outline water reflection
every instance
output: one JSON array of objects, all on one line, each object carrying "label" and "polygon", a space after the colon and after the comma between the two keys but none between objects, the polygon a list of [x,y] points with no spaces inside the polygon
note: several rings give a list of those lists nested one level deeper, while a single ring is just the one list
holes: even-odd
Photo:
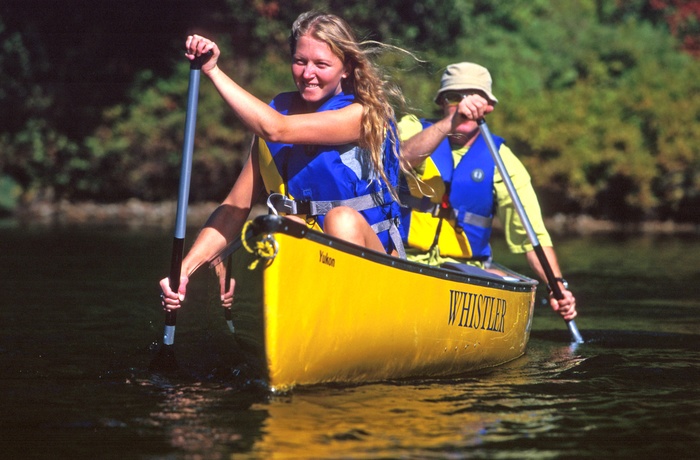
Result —
[{"label": "water reflection", "polygon": [[260,399],[265,397],[263,393],[253,391],[243,392],[240,387],[218,382],[194,382],[186,384],[176,383],[155,374],[148,379],[141,379],[137,384],[148,389],[159,401],[157,410],[151,411],[141,424],[156,428],[163,433],[171,449],[188,454],[199,455],[209,458],[227,458],[231,451],[248,451],[256,440],[260,437],[260,428],[265,417],[265,412],[250,410],[254,398]]},{"label": "water reflection", "polygon": [[[387,382],[352,387],[326,386],[299,388],[286,395],[272,395],[239,388],[241,383],[202,383],[170,386],[168,381],[150,381],[162,391],[161,410],[151,414],[152,421],[167,431],[172,447],[189,453],[234,452],[247,458],[320,458],[394,456],[425,458],[444,451],[479,449],[485,446],[552,430],[558,419],[557,409],[571,404],[571,397],[565,394],[550,397],[524,396],[523,389],[546,382],[579,365],[583,360],[568,344],[540,348],[511,363],[462,378],[433,380]],[[255,422],[254,435],[241,433],[239,416]]]},{"label": "water reflection", "polygon": [[[537,306],[527,355],[501,367],[452,379],[385,382],[357,386],[300,388],[285,396],[265,393],[246,369],[238,366],[214,281],[193,278],[187,306],[179,313],[175,347],[182,374],[166,379],[148,373],[152,342],[162,339],[162,313],[158,301],[157,281],[167,271],[172,235],[107,229],[19,231],[0,229],[0,246],[7,289],[3,291],[0,336],[0,428],[4,434],[3,453],[9,458],[322,458],[658,458],[694,458],[700,450],[700,334],[700,300],[696,292],[700,240],[683,238],[588,238],[558,241],[558,251],[580,303],[581,315],[576,321],[587,343],[573,348],[564,323],[547,309]],[[506,248],[494,248],[505,264],[526,273],[520,257],[508,260]]]},{"label": "water reflection", "polygon": [[323,386],[299,388],[286,395],[273,395],[241,386],[241,382],[200,382],[184,385],[160,385],[161,409],[150,414],[151,421],[167,432],[171,446],[178,451],[218,458],[234,453],[237,458],[449,458],[553,458],[583,456],[604,451],[616,457],[646,457],[649,446],[661,453],[664,439],[671,436],[696,443],[696,414],[700,408],[700,392],[695,388],[700,374],[700,336],[695,335],[587,330],[588,343],[574,347],[558,338],[567,331],[545,331],[534,334],[527,355],[503,366],[454,379],[397,381],[355,386]]}]

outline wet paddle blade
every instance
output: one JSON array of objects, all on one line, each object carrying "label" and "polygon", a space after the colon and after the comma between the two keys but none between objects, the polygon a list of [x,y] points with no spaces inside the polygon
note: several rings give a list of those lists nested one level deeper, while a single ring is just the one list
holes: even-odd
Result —
[{"label": "wet paddle blade", "polygon": [[149,366],[149,371],[154,373],[171,374],[176,372],[179,368],[175,355],[173,345],[162,345],[157,354],[151,362]]},{"label": "wet paddle blade", "polygon": [[154,358],[149,366],[149,370],[153,372],[166,373],[172,373],[178,369],[178,365],[175,358],[174,345],[174,339],[177,315],[176,310],[170,309],[165,309],[165,325],[163,341],[158,353]]}]

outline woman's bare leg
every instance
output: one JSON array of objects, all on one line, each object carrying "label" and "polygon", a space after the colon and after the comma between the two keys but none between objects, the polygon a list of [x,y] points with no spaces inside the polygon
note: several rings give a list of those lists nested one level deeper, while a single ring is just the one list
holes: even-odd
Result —
[{"label": "woman's bare leg", "polygon": [[372,228],[362,215],[357,211],[344,205],[333,209],[326,214],[324,222],[324,232],[328,234],[359,245],[381,252],[385,252],[385,248]]}]

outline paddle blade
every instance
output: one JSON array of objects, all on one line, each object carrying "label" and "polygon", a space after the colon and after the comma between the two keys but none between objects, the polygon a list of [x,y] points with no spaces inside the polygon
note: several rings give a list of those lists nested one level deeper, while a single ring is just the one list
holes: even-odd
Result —
[{"label": "paddle blade", "polygon": [[179,368],[175,355],[173,345],[162,345],[157,354],[151,362],[149,366],[149,371],[157,373],[168,374],[175,373]]},{"label": "paddle blade", "polygon": [[173,373],[179,368],[175,358],[174,345],[174,340],[176,320],[176,310],[170,309],[165,309],[165,325],[163,341],[158,353],[149,366],[149,370],[153,372],[166,373]]},{"label": "paddle blade", "polygon": [[235,334],[235,327],[232,320],[232,312],[230,307],[228,308],[224,308],[225,319],[230,331]]},{"label": "paddle blade", "polygon": [[584,343],[584,341],[577,327],[575,322],[572,320],[568,321],[567,322],[567,326],[571,335],[572,338],[572,342],[577,343]]}]

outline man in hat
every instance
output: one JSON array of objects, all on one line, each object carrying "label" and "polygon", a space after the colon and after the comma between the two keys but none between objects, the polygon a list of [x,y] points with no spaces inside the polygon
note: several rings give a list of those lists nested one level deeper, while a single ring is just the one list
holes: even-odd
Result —
[{"label": "man in hat", "polygon": [[[421,120],[413,115],[403,116],[398,125],[402,146],[402,155],[413,169],[414,177],[407,173],[400,194],[403,210],[401,227],[409,259],[434,265],[449,262],[474,266],[498,273],[496,269],[490,267],[492,256],[489,242],[493,218],[497,215],[503,226],[506,240],[511,253],[524,253],[530,266],[540,279],[547,283],[547,279],[485,141],[482,137],[476,120],[493,110],[498,101],[492,91],[492,80],[489,71],[478,64],[463,62],[448,66],[443,75],[435,101],[442,109],[443,117],[437,121]],[[550,237],[544,225],[539,204],[527,171],[500,137],[492,136],[526,213],[559,283],[564,299],[556,300],[550,291],[550,304],[566,321],[577,317],[575,299],[562,275]]]}]

